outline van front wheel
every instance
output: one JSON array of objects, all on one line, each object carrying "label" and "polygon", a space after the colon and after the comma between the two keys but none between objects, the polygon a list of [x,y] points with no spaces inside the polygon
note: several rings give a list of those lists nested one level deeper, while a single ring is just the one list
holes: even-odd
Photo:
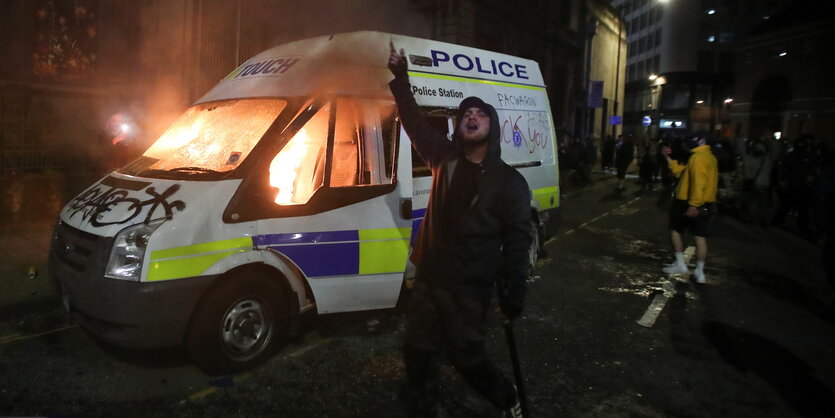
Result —
[{"label": "van front wheel", "polygon": [[285,334],[287,322],[283,304],[282,291],[277,283],[262,273],[250,272],[243,275],[230,278],[211,291],[196,309],[186,339],[187,350],[198,367],[210,374],[228,374],[250,369],[260,364],[271,356],[276,342]]}]

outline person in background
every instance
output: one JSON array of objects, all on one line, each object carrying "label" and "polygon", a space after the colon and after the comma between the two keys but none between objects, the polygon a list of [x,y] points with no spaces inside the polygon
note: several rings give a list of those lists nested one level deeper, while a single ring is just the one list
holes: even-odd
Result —
[{"label": "person in background", "polygon": [[670,171],[680,179],[675,192],[675,198],[670,208],[669,226],[675,258],[673,263],[663,268],[663,272],[669,274],[683,274],[689,271],[684,260],[684,248],[682,234],[688,230],[694,235],[696,244],[696,268],[692,274],[694,281],[701,284],[706,282],[704,267],[708,251],[707,240],[711,218],[714,213],[718,183],[718,164],[710,149],[705,135],[695,135],[686,139],[684,145],[690,149],[691,154],[685,166],[671,158],[672,149],[665,147],[663,151]]},{"label": "person in background", "polygon": [[433,172],[428,207],[410,258],[417,267],[412,309],[409,315],[403,351],[408,383],[407,399],[411,416],[436,416],[438,412],[439,372],[438,356],[444,352],[456,369],[473,388],[509,417],[520,417],[521,411],[515,387],[489,359],[485,346],[487,313],[494,291],[498,290],[501,311],[508,321],[516,319],[522,311],[529,273],[529,250],[532,242],[531,231],[530,191],[524,177],[501,159],[499,120],[495,108],[476,97],[467,97],[460,103],[456,119],[456,127],[451,142],[424,119],[411,91],[404,50],[397,52],[392,44],[388,66],[395,78],[389,83],[403,126],[414,147]]},{"label": "person in background", "polygon": [[647,191],[652,192],[653,186],[653,175],[656,170],[656,165],[657,143],[646,137],[642,142],[639,159],[639,179],[641,186],[641,191]]},{"label": "person in background", "polygon": [[793,148],[783,156],[780,162],[777,175],[780,200],[772,222],[773,226],[782,226],[790,212],[794,209],[797,213],[797,232],[806,237],[811,237],[812,233],[810,221],[811,212],[810,211],[811,197],[817,175],[817,168],[815,156],[810,146],[810,136],[805,135],[795,141]]},{"label": "person in background", "polygon": [[606,138],[601,147],[601,170],[605,173],[610,173],[612,169],[615,150],[615,142],[611,135],[607,135]]},{"label": "person in background", "polygon": [[597,162],[597,148],[594,144],[594,140],[591,138],[586,138],[583,151],[583,155],[584,165],[582,174],[584,184],[592,185],[592,178],[591,174],[593,165]]},{"label": "person in background", "polygon": [[621,191],[625,190],[625,178],[628,167],[629,167],[634,159],[634,146],[631,140],[626,140],[623,135],[619,135],[615,147],[615,164],[617,172],[618,184],[617,190]]},{"label": "person in background", "polygon": [[835,290],[835,248],[835,163],[831,158],[830,151],[825,148],[820,177],[817,187],[815,201],[816,211],[819,215],[819,223],[823,240],[823,244],[822,259],[826,276],[831,287]]},{"label": "person in background", "polygon": [[766,215],[769,208],[768,195],[770,189],[771,171],[773,163],[771,157],[762,141],[757,140],[749,143],[746,147],[746,151],[743,157],[742,209],[746,219],[756,225],[763,227],[767,225]]}]

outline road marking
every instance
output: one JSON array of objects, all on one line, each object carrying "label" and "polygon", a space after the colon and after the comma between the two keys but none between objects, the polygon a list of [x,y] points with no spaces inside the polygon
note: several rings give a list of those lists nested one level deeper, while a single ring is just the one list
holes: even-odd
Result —
[{"label": "road marking", "polygon": [[576,228],[570,229],[560,234],[556,234],[544,243],[547,244],[562,236],[566,236],[576,231],[575,230],[582,228],[604,217],[624,208],[629,205],[641,199],[641,195],[635,198],[614,209],[610,210],[599,216],[580,225]]},{"label": "road marking", "polygon": [[[668,275],[662,288],[663,292],[655,295],[652,301],[643,316],[636,322],[640,325],[649,328],[653,326],[667,302],[675,293],[675,286],[674,282],[670,281],[668,277],[682,276],[689,277],[689,273],[685,275]],[[689,245],[684,252],[685,264],[688,264],[695,252],[695,247]]]},{"label": "road marking", "polygon": [[611,182],[606,180],[614,180],[614,177],[610,178],[605,178],[597,181],[595,185],[591,186],[587,186],[587,187],[574,190],[568,193],[565,193],[560,196],[563,198],[569,198],[576,194],[586,191],[592,191],[603,187],[610,186]]},{"label": "road marking", "polygon": [[14,342],[19,341],[36,338],[42,336],[58,332],[77,327],[77,324],[74,324],[46,331],[39,333],[26,335],[22,334],[13,334],[0,337],[0,345],[2,345]]},{"label": "road marking", "polygon": [[[298,348],[292,352],[287,354],[282,357],[283,359],[299,357],[311,350],[326,344],[330,342],[330,339],[318,339]],[[187,401],[199,401],[217,392],[219,388],[218,386],[210,386],[192,394],[187,397]],[[261,370],[263,367],[262,368],[231,377],[233,383],[232,385],[243,381],[251,377]]]}]

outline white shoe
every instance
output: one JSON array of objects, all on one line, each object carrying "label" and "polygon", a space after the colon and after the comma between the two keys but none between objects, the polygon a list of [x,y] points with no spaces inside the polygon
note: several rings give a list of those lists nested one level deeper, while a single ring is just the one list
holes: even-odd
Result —
[{"label": "white shoe", "polygon": [[688,273],[687,267],[684,263],[673,262],[673,263],[663,268],[662,271],[667,274],[683,274]]},{"label": "white shoe", "polygon": [[705,275],[703,271],[695,270],[694,271],[691,276],[696,283],[701,284],[705,284],[706,280],[706,279]]}]

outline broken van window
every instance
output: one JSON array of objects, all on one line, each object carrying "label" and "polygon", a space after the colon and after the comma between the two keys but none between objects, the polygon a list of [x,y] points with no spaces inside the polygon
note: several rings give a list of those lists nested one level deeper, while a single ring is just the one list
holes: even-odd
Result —
[{"label": "broken van window", "polygon": [[330,105],[326,105],[317,112],[294,136],[278,153],[271,162],[269,170],[270,185],[278,190],[273,202],[283,205],[305,204],[316,190],[323,185],[325,169],[325,151],[327,143],[328,125],[330,110]]},{"label": "broken van window", "polygon": [[285,100],[275,100],[249,99],[247,100],[231,100],[201,104],[191,107],[176,121],[165,132],[143,155],[142,161],[147,162],[141,167],[130,164],[124,169],[188,173],[223,173],[235,169],[248,155],[287,104]]}]

